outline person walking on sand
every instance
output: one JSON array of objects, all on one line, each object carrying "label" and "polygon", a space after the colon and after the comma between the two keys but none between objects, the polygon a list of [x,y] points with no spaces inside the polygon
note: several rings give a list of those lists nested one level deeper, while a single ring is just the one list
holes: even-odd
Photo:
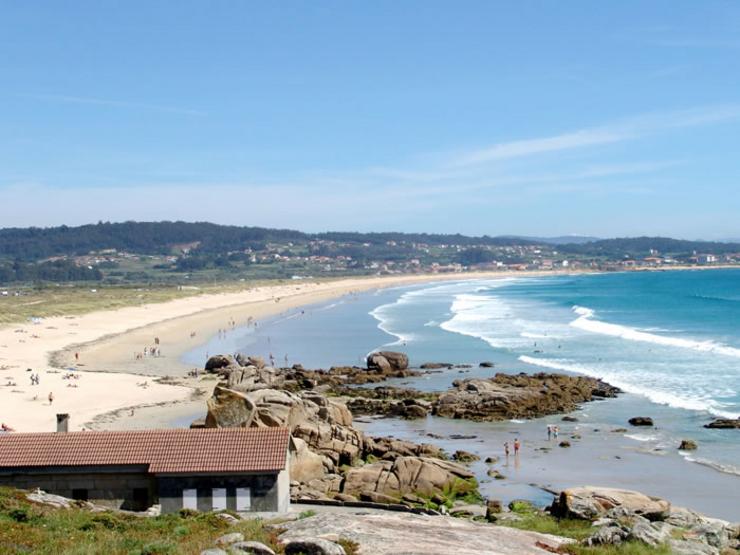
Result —
[{"label": "person walking on sand", "polygon": [[514,442],[514,452],[515,456],[519,454],[520,446],[521,446],[520,442],[518,438],[516,438]]},{"label": "person walking on sand", "polygon": [[54,398],[53,392],[50,392],[48,396],[49,404],[50,405],[52,405]]},{"label": "person walking on sand", "polygon": [[75,359],[77,363],[79,360],[79,352],[75,352]]},{"label": "person walking on sand", "polygon": [[549,441],[551,439],[552,431],[552,425],[547,425],[547,437]]},{"label": "person walking on sand", "polygon": [[553,429],[553,434],[555,439],[557,439],[559,434],[559,428],[558,426],[554,426]]},{"label": "person walking on sand", "polygon": [[509,444],[508,442],[504,442],[504,444],[505,456],[508,458],[510,454]]}]

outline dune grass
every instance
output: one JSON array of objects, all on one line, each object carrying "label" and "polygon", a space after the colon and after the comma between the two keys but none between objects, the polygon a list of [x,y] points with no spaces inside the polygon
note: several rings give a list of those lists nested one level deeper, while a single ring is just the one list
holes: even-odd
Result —
[{"label": "dune grass", "polygon": [[[0,297],[0,324],[23,322],[35,317],[43,318],[47,317],[80,315],[95,311],[108,310],[153,303],[161,303],[176,299],[208,294],[235,292],[270,283],[278,284],[282,282],[253,282],[228,282],[204,284],[182,287],[172,285],[136,286],[86,285],[87,286],[49,285],[40,287],[10,288],[10,295]],[[13,295],[15,291],[21,292],[18,296]]]}]

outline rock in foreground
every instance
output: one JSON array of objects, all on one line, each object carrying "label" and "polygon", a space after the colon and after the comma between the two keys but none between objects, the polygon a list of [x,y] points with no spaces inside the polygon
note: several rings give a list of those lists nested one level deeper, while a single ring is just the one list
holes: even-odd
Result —
[{"label": "rock in foreground", "polygon": [[669,502],[659,498],[651,497],[635,491],[601,487],[586,486],[566,489],[554,500],[550,510],[553,515],[563,517],[570,517],[591,520],[600,518],[616,507],[622,508],[626,513],[639,515],[651,520],[662,520],[668,516],[671,506]]},{"label": "rock in foreground", "polygon": [[326,537],[347,539],[359,543],[359,553],[363,555],[389,555],[393,554],[416,555],[479,555],[485,553],[504,555],[549,555],[560,547],[572,541],[564,538],[503,527],[477,523],[462,519],[424,516],[402,513],[375,512],[358,515],[335,513],[325,513],[280,525],[286,530],[280,536],[281,541],[302,538]]}]

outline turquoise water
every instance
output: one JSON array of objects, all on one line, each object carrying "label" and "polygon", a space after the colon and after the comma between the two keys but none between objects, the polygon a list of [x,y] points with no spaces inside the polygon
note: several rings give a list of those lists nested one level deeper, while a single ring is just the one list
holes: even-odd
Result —
[{"label": "turquoise water", "polygon": [[529,372],[554,370],[601,377],[628,392],[626,401],[588,405],[603,425],[625,426],[627,417],[638,415],[655,416],[657,427],[632,431],[626,437],[641,448],[674,452],[677,444],[684,437],[699,440],[700,450],[680,456],[730,474],[740,474],[740,434],[735,430],[705,430],[702,425],[717,417],[740,416],[740,270],[711,270],[510,278],[431,284],[344,297],[337,301],[283,314],[254,328],[242,328],[188,355],[188,363],[201,364],[206,351],[211,353],[240,351],[273,356],[278,364],[300,362],[309,368],[343,364],[361,364],[367,352],[381,347],[406,351],[415,365],[432,360],[476,365],[465,375],[453,370],[398,381],[425,390],[445,390],[457,377],[488,376],[492,370],[476,368],[482,359],[496,362],[496,371]]}]

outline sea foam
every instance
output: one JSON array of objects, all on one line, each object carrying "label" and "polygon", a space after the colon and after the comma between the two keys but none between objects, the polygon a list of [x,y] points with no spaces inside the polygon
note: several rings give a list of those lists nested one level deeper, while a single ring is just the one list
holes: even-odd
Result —
[{"label": "sea foam", "polygon": [[579,317],[570,322],[571,326],[588,332],[617,337],[627,340],[651,343],[663,346],[690,349],[695,351],[718,354],[731,357],[740,358],[740,349],[710,341],[700,341],[684,338],[661,335],[646,332],[632,327],[615,324],[594,319],[595,311],[589,308],[576,305],[573,310]]},{"label": "sea foam", "polygon": [[[557,359],[545,359],[523,355],[517,358],[524,363],[555,370],[586,375],[602,379],[626,392],[643,396],[655,403],[676,408],[709,413],[722,418],[738,418],[740,414],[723,410],[724,405],[713,399],[698,396],[694,397],[684,396],[660,390],[656,387],[645,386],[645,380],[640,380],[640,376],[631,376],[635,381],[625,379],[626,375],[622,373],[598,370],[584,365],[576,364]],[[641,386],[634,382],[641,381]]]}]

